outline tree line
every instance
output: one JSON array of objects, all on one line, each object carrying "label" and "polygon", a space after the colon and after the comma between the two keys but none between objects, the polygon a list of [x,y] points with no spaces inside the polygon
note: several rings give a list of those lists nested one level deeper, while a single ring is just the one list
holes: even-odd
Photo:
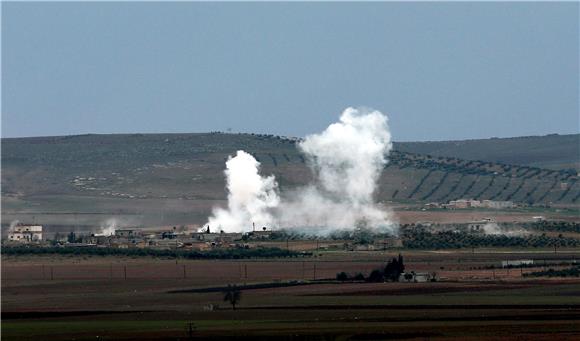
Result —
[{"label": "tree line", "polygon": [[310,256],[312,253],[302,252],[298,252],[279,248],[229,249],[215,249],[206,251],[188,250],[162,250],[146,248],[132,248],[124,249],[120,248],[98,247],[35,247],[19,246],[17,247],[2,247],[1,252],[2,255],[42,255],[55,254],[68,255],[121,256],[144,256],[166,258],[201,259],[237,259],[260,258],[288,258],[306,256]]}]

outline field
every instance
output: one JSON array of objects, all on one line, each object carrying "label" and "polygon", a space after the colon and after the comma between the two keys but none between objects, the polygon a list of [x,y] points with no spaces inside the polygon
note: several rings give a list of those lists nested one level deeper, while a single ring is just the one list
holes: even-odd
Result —
[{"label": "field", "polygon": [[[4,256],[2,268],[2,337],[7,340],[59,340],[64,339],[89,340],[155,340],[198,339],[226,336],[250,340],[262,339],[359,340],[388,339],[577,339],[580,335],[580,279],[545,279],[522,277],[527,272],[563,267],[562,262],[578,259],[580,250],[534,250],[479,250],[423,251],[403,252],[407,271],[436,272],[440,280],[433,283],[388,283],[338,282],[333,280],[337,272],[366,273],[383,266],[395,252],[319,252],[314,257],[289,260],[264,259],[256,260],[210,260],[205,261],[139,258],[40,256]],[[243,284],[270,283],[270,287],[242,290],[242,299],[235,311],[224,300],[220,288],[228,284]],[[536,266],[532,268],[499,269],[500,261],[509,259],[534,259]],[[207,289],[197,293],[192,289]]]},{"label": "field", "polygon": [[[548,269],[563,270],[580,257],[580,250],[562,247],[525,249],[506,248],[433,251],[402,251],[407,271],[435,273],[439,281],[423,283],[373,283],[335,280],[338,272],[368,275],[372,271],[383,267],[397,251],[347,252],[343,240],[259,241],[264,246],[312,251],[314,256],[288,259],[201,260],[75,255],[2,255],[2,338],[8,340],[179,340],[230,337],[243,340],[355,340],[400,339],[574,340],[580,338],[580,278],[524,277],[529,273]],[[151,230],[204,224],[213,207],[226,205],[223,172],[225,159],[240,148],[252,153],[262,164],[262,174],[275,174],[282,196],[290,190],[307,184],[313,179],[307,161],[298,151],[295,140],[271,135],[210,133],[206,134],[165,134],[91,135],[2,139],[2,233],[12,221],[43,224],[46,239],[59,234],[95,232],[112,217],[119,225]],[[437,224],[465,223],[490,217],[501,223],[520,225],[541,216],[551,221],[578,222],[580,191],[577,170],[578,135],[527,138],[395,144],[375,194],[375,200],[394,212],[394,219],[402,225],[428,221]],[[426,209],[425,202],[444,202],[461,198],[513,200],[519,207],[505,210],[475,209],[456,210]],[[223,290],[229,283],[241,286],[242,299],[235,311],[223,298]],[[501,260],[534,259],[534,267],[501,269]],[[555,230],[535,231],[553,238],[578,238],[577,232]],[[540,151],[532,145],[544,145]]]}]

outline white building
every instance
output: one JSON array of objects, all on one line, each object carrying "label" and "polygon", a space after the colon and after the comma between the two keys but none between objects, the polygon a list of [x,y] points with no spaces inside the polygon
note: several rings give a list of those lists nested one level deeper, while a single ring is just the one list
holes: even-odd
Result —
[{"label": "white building", "polygon": [[533,260],[529,259],[523,259],[519,260],[512,260],[502,261],[502,266],[503,268],[510,267],[529,266],[534,264]]},{"label": "white building", "polygon": [[467,199],[457,199],[459,200],[455,200],[449,201],[449,204],[445,207],[451,208],[462,209],[480,207],[482,206],[480,201],[479,200]]},{"label": "white building", "polygon": [[410,282],[417,283],[435,281],[437,280],[435,273],[421,273],[412,271],[405,273],[401,273],[399,278],[399,282]]},{"label": "white building", "polygon": [[495,209],[514,208],[514,204],[513,201],[499,201],[487,200],[483,200],[482,205],[483,207]]},{"label": "white building", "polygon": [[493,224],[493,227],[497,227],[497,225],[494,219],[490,218],[483,218],[482,220],[469,222],[467,226],[468,232],[473,233],[485,233],[485,227],[487,226],[491,226],[488,224]]},{"label": "white building", "polygon": [[37,242],[42,241],[42,233],[43,227],[40,225],[17,225],[9,231],[8,236],[8,240],[26,243],[33,242]]}]

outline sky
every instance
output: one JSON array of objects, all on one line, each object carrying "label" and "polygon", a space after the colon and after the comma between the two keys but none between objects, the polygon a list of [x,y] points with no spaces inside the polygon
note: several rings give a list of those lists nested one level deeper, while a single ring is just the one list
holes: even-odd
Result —
[{"label": "sky", "polygon": [[2,2],[2,137],[65,135],[92,133],[161,133],[223,131],[266,133],[298,137],[317,132],[334,122],[346,107],[370,107],[388,114],[393,137],[397,141],[447,140],[579,132],[579,3],[468,3],[185,3],[130,3],[124,2],[62,3]]}]

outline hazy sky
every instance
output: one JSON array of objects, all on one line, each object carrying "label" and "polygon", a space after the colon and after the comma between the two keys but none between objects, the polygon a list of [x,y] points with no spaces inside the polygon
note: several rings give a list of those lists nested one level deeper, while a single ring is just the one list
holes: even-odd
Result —
[{"label": "hazy sky", "polygon": [[150,132],[197,132],[212,131],[255,132],[299,136],[322,130],[348,106],[368,106],[388,113],[394,139],[401,141],[497,137],[579,132],[579,3],[290,3],[2,3],[2,133],[4,137],[93,133]]}]

